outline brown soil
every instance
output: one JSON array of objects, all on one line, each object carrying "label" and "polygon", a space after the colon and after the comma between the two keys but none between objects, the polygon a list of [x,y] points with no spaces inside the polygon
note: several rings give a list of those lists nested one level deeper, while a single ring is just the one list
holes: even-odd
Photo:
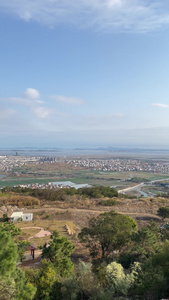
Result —
[{"label": "brown soil", "polygon": [[36,234],[35,235],[28,238],[28,240],[32,239],[33,238],[41,237],[50,236],[51,234],[51,232],[49,231],[44,230],[42,227],[23,227],[22,229],[21,227],[21,231],[23,229],[39,229],[40,231]]},{"label": "brown soil", "polygon": [[[54,220],[68,220],[75,224],[77,231],[84,227],[88,225],[88,222],[90,218],[98,216],[101,213],[107,212],[113,210],[120,213],[127,215],[133,218],[137,221],[139,227],[146,225],[151,219],[160,223],[160,219],[157,215],[157,211],[160,206],[166,206],[159,201],[152,203],[150,199],[140,200],[136,200],[126,199],[124,200],[119,200],[115,206],[109,207],[105,207],[98,205],[93,205],[89,208],[83,207],[74,207],[71,205],[66,204],[66,208],[64,208],[65,203],[61,202],[57,202],[58,205],[51,203],[42,207],[33,208],[26,211],[35,213],[34,214],[44,211]],[[51,217],[54,216],[54,218]]]}]

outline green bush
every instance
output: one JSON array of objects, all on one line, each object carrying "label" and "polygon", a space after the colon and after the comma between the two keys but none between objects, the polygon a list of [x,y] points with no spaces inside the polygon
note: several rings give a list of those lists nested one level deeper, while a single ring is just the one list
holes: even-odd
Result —
[{"label": "green bush", "polygon": [[106,200],[103,200],[99,202],[100,205],[105,206],[113,206],[118,202],[114,199],[110,199]]}]

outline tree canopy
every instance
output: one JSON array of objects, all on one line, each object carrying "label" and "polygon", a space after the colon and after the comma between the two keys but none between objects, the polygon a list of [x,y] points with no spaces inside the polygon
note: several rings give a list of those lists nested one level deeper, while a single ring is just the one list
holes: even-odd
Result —
[{"label": "tree canopy", "polygon": [[162,219],[163,221],[165,218],[169,218],[169,207],[160,207],[157,212],[157,213]]},{"label": "tree canopy", "polygon": [[61,237],[57,231],[54,231],[50,241],[49,245],[45,244],[43,247],[42,252],[42,258],[47,258],[53,263],[58,274],[62,276],[64,276],[68,275],[73,266],[73,264],[70,258],[69,257],[72,253],[75,247],[74,246],[65,236]]},{"label": "tree canopy", "polygon": [[33,299],[36,289],[29,283],[27,283],[24,272],[17,268],[18,257],[17,250],[17,246],[13,238],[13,234],[15,236],[16,233],[13,226],[9,226],[5,225],[6,226],[0,226],[0,291],[1,291],[0,295],[0,299],[5,300],[11,299],[22,300],[29,300]]},{"label": "tree canopy", "polygon": [[12,191],[16,193],[18,193],[22,195],[32,196],[38,198],[39,200],[52,201],[66,201],[68,198],[68,196],[78,195],[93,198],[97,198],[108,197],[110,198],[119,196],[118,195],[118,193],[116,189],[111,187],[99,186],[95,186],[97,187],[85,187],[77,189],[73,188],[52,189],[33,189],[29,188],[13,187],[7,187],[3,189],[2,190],[3,193],[7,193]]},{"label": "tree canopy", "polygon": [[101,214],[97,218],[92,218],[89,222],[89,226],[82,229],[79,235],[80,241],[86,243],[86,246],[89,248],[91,257],[95,257],[101,255],[102,258],[107,257],[115,250],[118,250],[127,243],[130,239],[133,231],[137,230],[137,225],[135,221],[131,218],[111,211]]}]

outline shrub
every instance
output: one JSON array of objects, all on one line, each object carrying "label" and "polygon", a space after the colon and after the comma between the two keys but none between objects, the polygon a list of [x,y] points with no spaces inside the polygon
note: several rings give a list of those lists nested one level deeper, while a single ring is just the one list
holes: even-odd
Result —
[{"label": "shrub", "polygon": [[113,206],[118,202],[114,199],[110,199],[106,200],[103,200],[99,202],[100,205],[105,206]]}]

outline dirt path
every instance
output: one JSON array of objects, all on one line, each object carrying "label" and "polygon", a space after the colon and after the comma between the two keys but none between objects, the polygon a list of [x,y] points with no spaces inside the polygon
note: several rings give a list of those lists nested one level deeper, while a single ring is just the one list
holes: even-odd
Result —
[{"label": "dirt path", "polygon": [[[76,214],[80,213],[93,214],[91,213],[98,214],[111,211],[114,210],[119,213],[127,215],[140,216],[140,212],[133,212],[129,210],[130,211],[117,210],[116,211],[116,207],[109,208],[105,209],[93,209],[73,208],[66,208],[47,207],[43,208],[36,208],[29,210],[26,211],[29,212],[33,212],[31,213],[43,211],[45,210],[46,212],[49,211],[63,212],[78,213]],[[150,216],[154,217],[154,214],[150,213],[141,212],[142,215],[145,216]],[[39,227],[35,227],[33,228],[37,228]]]},{"label": "dirt path", "polygon": [[57,212],[59,216],[55,219],[65,220],[69,220],[75,224],[76,226],[77,231],[81,229],[82,228],[87,226],[89,221],[92,217],[97,217],[99,214],[113,210],[124,215],[132,217],[137,221],[139,228],[146,225],[151,219],[155,221],[159,221],[160,219],[159,218],[153,210],[152,207],[142,207],[144,206],[139,207],[137,203],[134,206],[132,202],[130,205],[124,204],[126,205],[122,205],[110,207],[100,207],[96,208],[94,207],[89,209],[85,208],[77,208],[73,207],[69,208],[62,208],[55,206],[47,206],[40,208],[36,208],[26,211],[28,212],[37,213],[35,212],[45,211],[49,213],[52,212]]},{"label": "dirt path", "polygon": [[28,229],[40,229],[40,231],[36,234],[33,236],[28,238],[28,240],[32,239],[33,238],[45,237],[51,235],[51,232],[43,229],[42,227],[24,227],[22,228],[21,229],[21,230]]}]

